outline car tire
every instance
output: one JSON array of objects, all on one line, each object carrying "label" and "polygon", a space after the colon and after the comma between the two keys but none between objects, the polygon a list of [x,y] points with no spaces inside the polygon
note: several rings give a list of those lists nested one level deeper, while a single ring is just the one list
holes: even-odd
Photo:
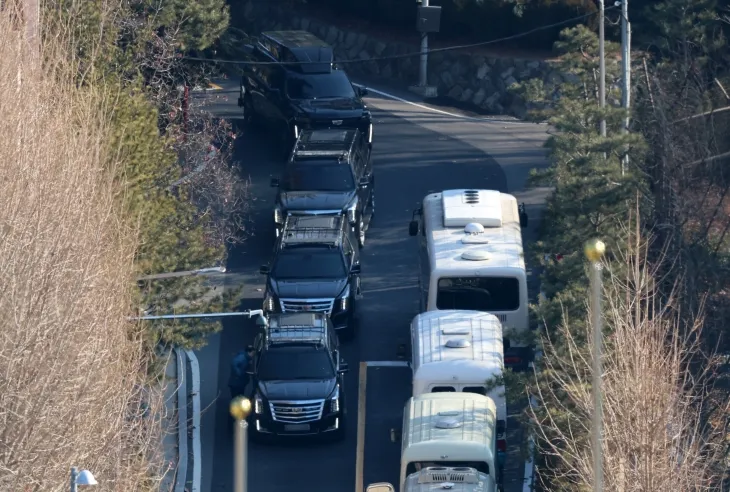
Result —
[{"label": "car tire", "polygon": [[339,428],[337,430],[332,433],[332,440],[335,442],[341,442],[345,440],[347,435],[346,430],[346,421],[345,419],[341,419],[341,424]]},{"label": "car tire", "polygon": [[359,248],[362,249],[365,244],[366,234],[365,219],[364,214],[361,213],[359,219],[358,223],[356,227],[356,232],[358,243]]},{"label": "car tire", "polygon": [[243,104],[242,108],[243,112],[243,117],[244,125],[251,127],[256,125],[257,121],[257,116],[255,110],[253,106],[252,100],[250,95],[246,94],[243,99]]},{"label": "car tire", "polygon": [[371,222],[374,216],[375,216],[376,208],[376,204],[375,193],[376,195],[375,182],[373,178],[372,187],[370,198],[370,220]]}]

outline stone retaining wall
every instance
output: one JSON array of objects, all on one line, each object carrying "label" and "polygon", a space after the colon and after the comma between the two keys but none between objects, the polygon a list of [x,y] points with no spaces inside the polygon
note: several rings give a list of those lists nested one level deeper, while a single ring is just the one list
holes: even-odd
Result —
[{"label": "stone retaining wall", "polygon": [[[428,84],[437,87],[439,96],[445,96],[458,102],[471,104],[490,114],[509,114],[521,118],[525,116],[526,106],[522,100],[507,90],[513,84],[534,78],[541,78],[547,86],[553,86],[562,82],[562,78],[549,61],[487,57],[480,55],[470,55],[467,50],[430,53],[429,58]],[[295,13],[279,4],[250,0],[232,22],[254,36],[265,30],[303,29],[313,33],[333,46],[337,58],[341,60],[370,60],[345,65],[346,70],[357,79],[358,75],[388,79],[403,85],[414,85],[418,79],[419,56],[415,56],[393,59],[378,60],[377,58],[419,52],[419,47],[415,44],[386,42],[364,33],[343,29],[313,18],[300,17]]]}]

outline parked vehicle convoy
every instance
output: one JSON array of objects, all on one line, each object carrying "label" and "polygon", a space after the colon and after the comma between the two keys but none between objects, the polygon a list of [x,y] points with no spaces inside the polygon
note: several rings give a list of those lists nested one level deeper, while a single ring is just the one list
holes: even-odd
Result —
[{"label": "parked vehicle convoy", "polygon": [[244,47],[251,61],[270,64],[257,64],[243,65],[238,104],[243,110],[244,119],[247,123],[261,124],[276,132],[282,145],[281,149],[287,153],[302,130],[309,128],[358,128],[365,139],[368,146],[372,146],[373,136],[372,116],[362,98],[368,92],[354,87],[345,71],[337,67],[332,47],[308,31],[270,31],[262,33],[255,43]]},{"label": "parked vehicle convoy", "polygon": [[267,275],[263,310],[267,313],[316,312],[330,315],[335,330],[344,332],[347,337],[353,337],[357,330],[356,302],[360,294],[360,257],[353,231],[345,217],[341,216],[288,216],[285,220],[281,235],[277,238],[271,263],[261,267],[260,272]]},{"label": "parked vehicle convoy", "polygon": [[527,279],[522,242],[521,228],[528,224],[524,206],[519,206],[514,196],[490,190],[455,189],[427,195],[423,200],[422,206],[415,210],[409,228],[409,235],[419,237],[419,282],[421,311],[450,310],[476,310],[495,314],[502,324],[505,336],[504,361],[506,367],[526,368],[531,358],[529,343],[524,335],[529,329]]},{"label": "parked vehicle convoy", "polygon": [[411,325],[411,334],[413,382],[413,397],[429,393],[472,393],[489,396],[496,404],[496,414],[497,448],[501,458],[505,457],[506,450],[507,408],[503,376],[504,372],[502,327],[496,316],[486,312],[445,310],[421,313],[414,318]]},{"label": "parked vehicle convoy", "polygon": [[365,235],[375,211],[375,179],[370,157],[370,151],[363,139],[360,130],[355,129],[329,129],[303,130],[298,137],[281,178],[272,178],[271,186],[278,188],[274,209],[275,227],[277,238],[283,228],[286,217],[290,215],[344,215],[354,230],[360,248],[365,244]]},{"label": "parked vehicle convoy", "polygon": [[341,359],[338,339],[331,321],[326,314],[300,312],[270,315],[268,327],[256,337],[254,344],[255,354],[253,366],[253,411],[250,417],[253,439],[280,436],[329,436],[339,440],[344,438],[346,411],[343,375],[348,369],[347,363]]},{"label": "parked vehicle convoy", "polygon": [[[422,478],[430,480],[431,488],[426,490],[434,490],[436,484],[453,482],[447,479],[455,475],[468,476],[471,483],[475,480],[482,487],[471,490],[496,492],[501,481],[501,471],[497,459],[496,429],[497,423],[495,402],[489,397],[472,393],[428,393],[409,399],[404,409],[400,481],[400,492],[422,491],[419,484]],[[435,467],[452,469],[447,473],[443,470],[434,470]],[[464,468],[471,469],[468,473]]]}]

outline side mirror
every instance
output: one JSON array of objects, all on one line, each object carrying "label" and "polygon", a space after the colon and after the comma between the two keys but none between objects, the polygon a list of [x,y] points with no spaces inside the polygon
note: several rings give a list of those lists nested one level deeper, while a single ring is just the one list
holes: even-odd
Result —
[{"label": "side mirror", "polygon": [[364,97],[368,95],[369,93],[367,89],[368,88],[362,87],[359,88],[359,93],[360,97]]},{"label": "side mirror", "polygon": [[361,272],[361,265],[359,264],[355,264],[351,266],[350,272],[353,274],[360,274]]},{"label": "side mirror", "polygon": [[525,204],[523,203],[518,207],[519,215],[520,225],[523,229],[524,228],[528,227],[529,218],[525,208]]},{"label": "side mirror", "polygon": [[278,188],[280,185],[280,180],[277,178],[271,178],[270,185],[271,187]]},{"label": "side mirror", "polygon": [[338,372],[341,373],[345,373],[349,371],[349,365],[346,363],[348,362],[341,361],[339,365]]},{"label": "side mirror", "polygon": [[269,265],[262,265],[260,268],[260,273],[265,275],[269,274],[271,270]]},{"label": "side mirror", "polygon": [[417,220],[412,220],[409,224],[409,235],[412,236],[417,236],[419,231],[419,224]]},{"label": "side mirror", "polygon": [[370,183],[370,179],[368,177],[364,177],[360,179],[358,185],[362,188],[367,188],[367,185],[368,187]]},{"label": "side mirror", "polygon": [[264,315],[259,314],[257,317],[256,322],[256,326],[264,328],[268,327],[268,321]]},{"label": "side mirror", "polygon": [[395,492],[395,489],[393,485],[389,483],[381,482],[383,483],[377,483],[371,484],[366,487],[366,492]]},{"label": "side mirror", "polygon": [[503,350],[506,351],[510,349],[511,347],[511,343],[509,339],[505,337],[504,339],[503,337]]}]

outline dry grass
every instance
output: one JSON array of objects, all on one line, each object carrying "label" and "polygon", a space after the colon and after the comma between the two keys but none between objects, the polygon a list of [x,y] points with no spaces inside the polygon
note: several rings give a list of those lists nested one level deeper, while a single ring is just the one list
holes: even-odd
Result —
[{"label": "dry grass", "polygon": [[19,31],[13,29],[7,11],[0,11],[0,234],[0,472],[0,491],[68,491],[68,475],[71,465],[92,470],[100,484],[96,491],[128,491],[151,490],[158,467],[154,464],[159,434],[157,390],[145,388],[146,363],[142,344],[125,319],[132,303],[134,235],[120,217],[110,168],[112,149],[105,148],[107,119],[95,94],[76,91],[69,77],[59,77],[65,58],[45,50],[47,65],[40,70]]},{"label": "dry grass", "polygon": [[[723,468],[720,449],[717,445],[720,429],[714,431],[703,425],[703,399],[707,391],[708,360],[698,364],[706,369],[697,370],[699,355],[698,342],[702,319],[695,319],[692,326],[682,326],[673,297],[660,301],[655,291],[655,273],[646,260],[646,245],[633,244],[620,261],[604,271],[604,320],[607,327],[603,360],[604,490],[623,492],[698,491],[719,490],[717,470]],[[593,407],[591,393],[591,351],[579,346],[575,336],[567,329],[568,319],[560,332],[565,337],[567,349],[561,351],[547,342],[544,361],[550,385],[542,385],[541,399],[547,411],[534,414],[542,440],[542,451],[555,466],[540,473],[557,491],[590,491],[593,478],[592,453],[588,437]],[[558,424],[557,415],[571,426]]]}]

